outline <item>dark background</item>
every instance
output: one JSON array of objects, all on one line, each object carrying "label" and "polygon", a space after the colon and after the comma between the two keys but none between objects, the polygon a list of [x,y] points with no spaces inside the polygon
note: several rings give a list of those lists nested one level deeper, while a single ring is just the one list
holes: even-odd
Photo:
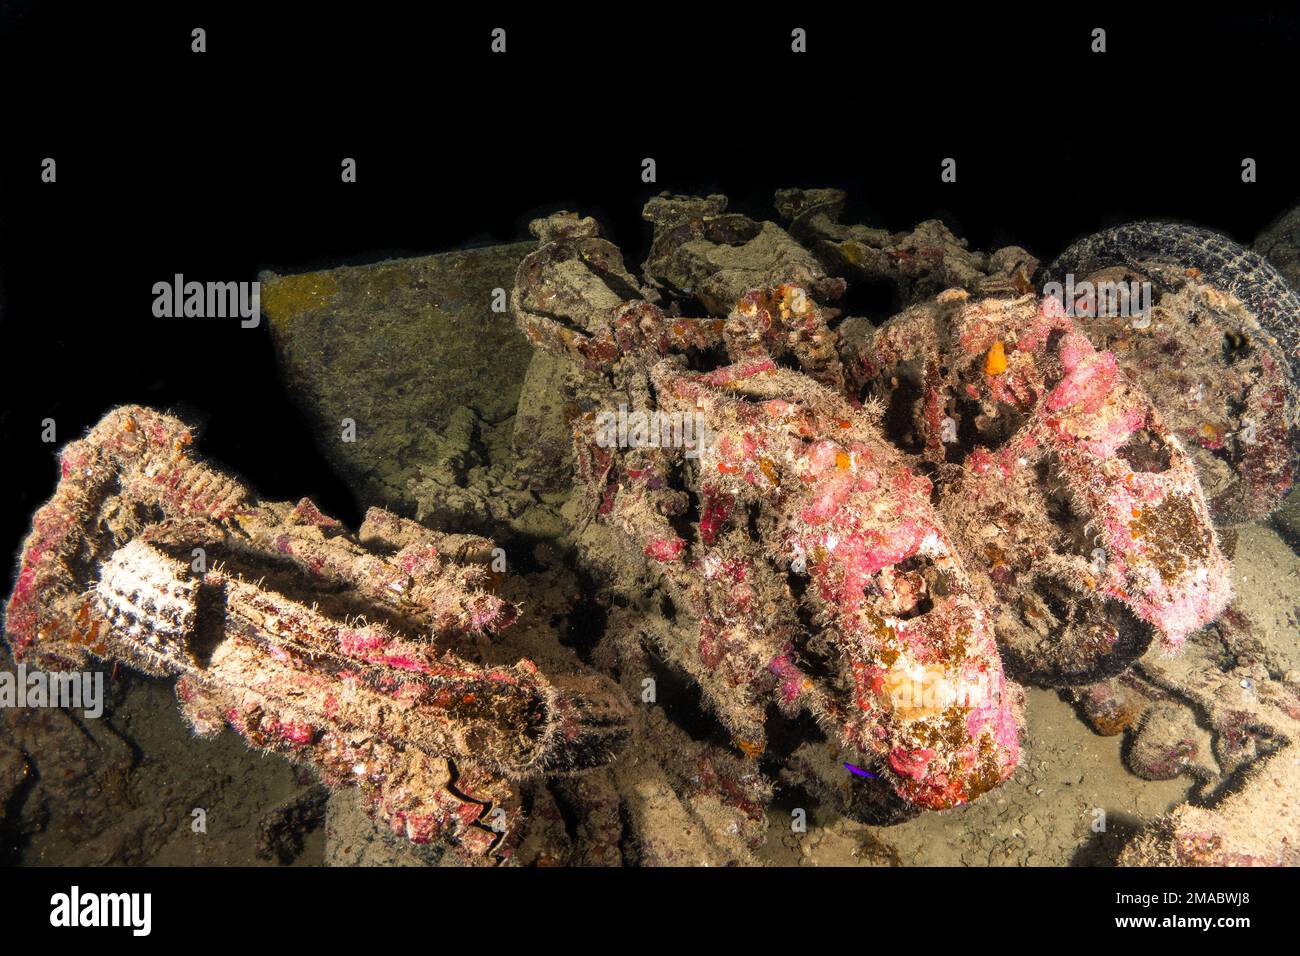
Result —
[{"label": "dark background", "polygon": [[[318,5],[273,18],[207,10],[145,14],[135,7],[93,13],[51,4],[8,3],[0,14],[0,549],[14,554],[32,512],[54,490],[56,450],[121,402],[175,409],[202,426],[201,454],[240,473],[267,499],[312,495],[325,510],[355,524],[359,507],[329,470],[281,387],[266,325],[250,331],[234,320],[154,319],[152,285],[177,273],[198,281],[253,280],[260,268],[294,271],[526,237],[526,222],[540,211],[566,207],[599,217],[634,269],[643,259],[650,233],[638,215],[644,200],[657,191],[724,191],[743,212],[771,218],[771,192],[780,186],[842,185],[853,197],[845,219],[902,229],[937,215],[978,249],[1016,242],[1045,259],[1097,228],[1141,217],[1172,218],[1217,228],[1246,243],[1300,198],[1295,147],[1297,16],[1208,17],[1187,12],[1090,9],[1086,14],[1013,11],[956,14],[931,6],[851,16],[807,9],[706,14],[705,7],[621,4],[584,14],[579,7],[473,17],[400,8],[361,21]],[[940,184],[939,163],[947,155],[958,159],[958,183]],[[809,30],[808,54],[788,51],[793,26]],[[1109,53],[1089,53],[1092,27],[1107,28]],[[488,52],[494,25],[508,30],[508,54]],[[357,158],[359,183],[340,183],[340,160]],[[207,28],[208,53],[190,53],[192,27]],[[1240,182],[1241,159],[1257,159],[1259,183]],[[657,159],[658,184],[640,182],[641,159]],[[44,156],[57,159],[58,183],[39,182]],[[40,422],[56,419],[59,445],[42,444]]]}]

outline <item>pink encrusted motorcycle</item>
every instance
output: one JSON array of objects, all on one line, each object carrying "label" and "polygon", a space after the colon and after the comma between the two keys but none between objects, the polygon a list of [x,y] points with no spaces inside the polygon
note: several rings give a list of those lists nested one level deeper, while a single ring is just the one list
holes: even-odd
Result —
[{"label": "pink encrusted motorcycle", "polygon": [[[830,328],[825,305],[838,288],[797,246],[722,213],[722,203],[666,198],[653,202],[656,238],[643,287],[593,222],[562,214],[533,224],[543,245],[521,265],[513,305],[520,327],[537,346],[576,360],[591,376],[586,413],[574,419],[578,478],[595,517],[620,529],[676,612],[673,627],[646,629],[659,654],[692,676],[741,751],[758,759],[766,749],[767,707],[814,717],[837,750],[872,765],[910,805],[938,809],[973,800],[1011,775],[1019,756],[1020,690],[1004,676],[1002,651],[1029,676],[1067,683],[1124,668],[1144,649],[1154,627],[1171,647],[1219,613],[1228,597],[1227,574],[1194,473],[1150,401],[1055,308],[1008,287],[1006,297],[974,301],[957,289],[853,340]],[[702,415],[706,436],[688,449],[660,441],[611,448],[597,425],[603,411],[619,405],[671,416]],[[707,289],[706,303],[733,296],[725,317],[692,318],[679,314],[688,282]],[[970,452],[953,461],[945,450],[959,429]],[[1048,489],[1069,481],[1068,500]]]},{"label": "pink encrusted motorcycle", "polygon": [[[537,226],[547,243],[521,266],[514,308],[522,326],[535,342],[573,357],[612,383],[611,399],[676,415],[702,414],[708,434],[697,448],[602,448],[593,411],[577,425],[579,473],[597,515],[625,530],[632,546],[656,564],[676,606],[691,613],[690,640],[668,640],[660,651],[695,678],[741,751],[757,757],[765,748],[764,711],[771,702],[789,714],[808,711],[846,748],[880,764],[899,794],[915,805],[943,809],[972,799],[1005,779],[1018,762],[1019,691],[1005,679],[990,623],[929,500],[930,482],[910,469],[881,436],[875,407],[853,403],[842,392],[843,374],[824,315],[803,288],[792,283],[746,295],[725,321],[669,318],[649,299],[621,299],[609,289],[639,290],[614,248],[588,227],[563,219]],[[728,361],[704,372],[690,369],[687,353],[721,345]]]},{"label": "pink encrusted motorcycle", "polygon": [[61,454],[61,477],[55,496],[35,514],[6,616],[5,632],[17,658],[46,666],[83,667],[89,658],[126,663],[147,674],[177,677],[176,692],[186,717],[200,736],[232,727],[253,746],[311,765],[330,786],[357,785],[367,809],[414,843],[444,842],[467,863],[509,860],[523,826],[514,782],[541,773],[566,773],[607,762],[626,737],[626,703],[616,686],[592,673],[545,676],[527,658],[510,667],[483,667],[456,655],[457,639],[508,626],[518,610],[492,593],[491,542],[474,536],[443,535],[379,509],[370,510],[357,538],[304,499],[295,505],[259,501],[245,486],[193,458],[190,430],[176,418],[141,407],[118,407]]}]

